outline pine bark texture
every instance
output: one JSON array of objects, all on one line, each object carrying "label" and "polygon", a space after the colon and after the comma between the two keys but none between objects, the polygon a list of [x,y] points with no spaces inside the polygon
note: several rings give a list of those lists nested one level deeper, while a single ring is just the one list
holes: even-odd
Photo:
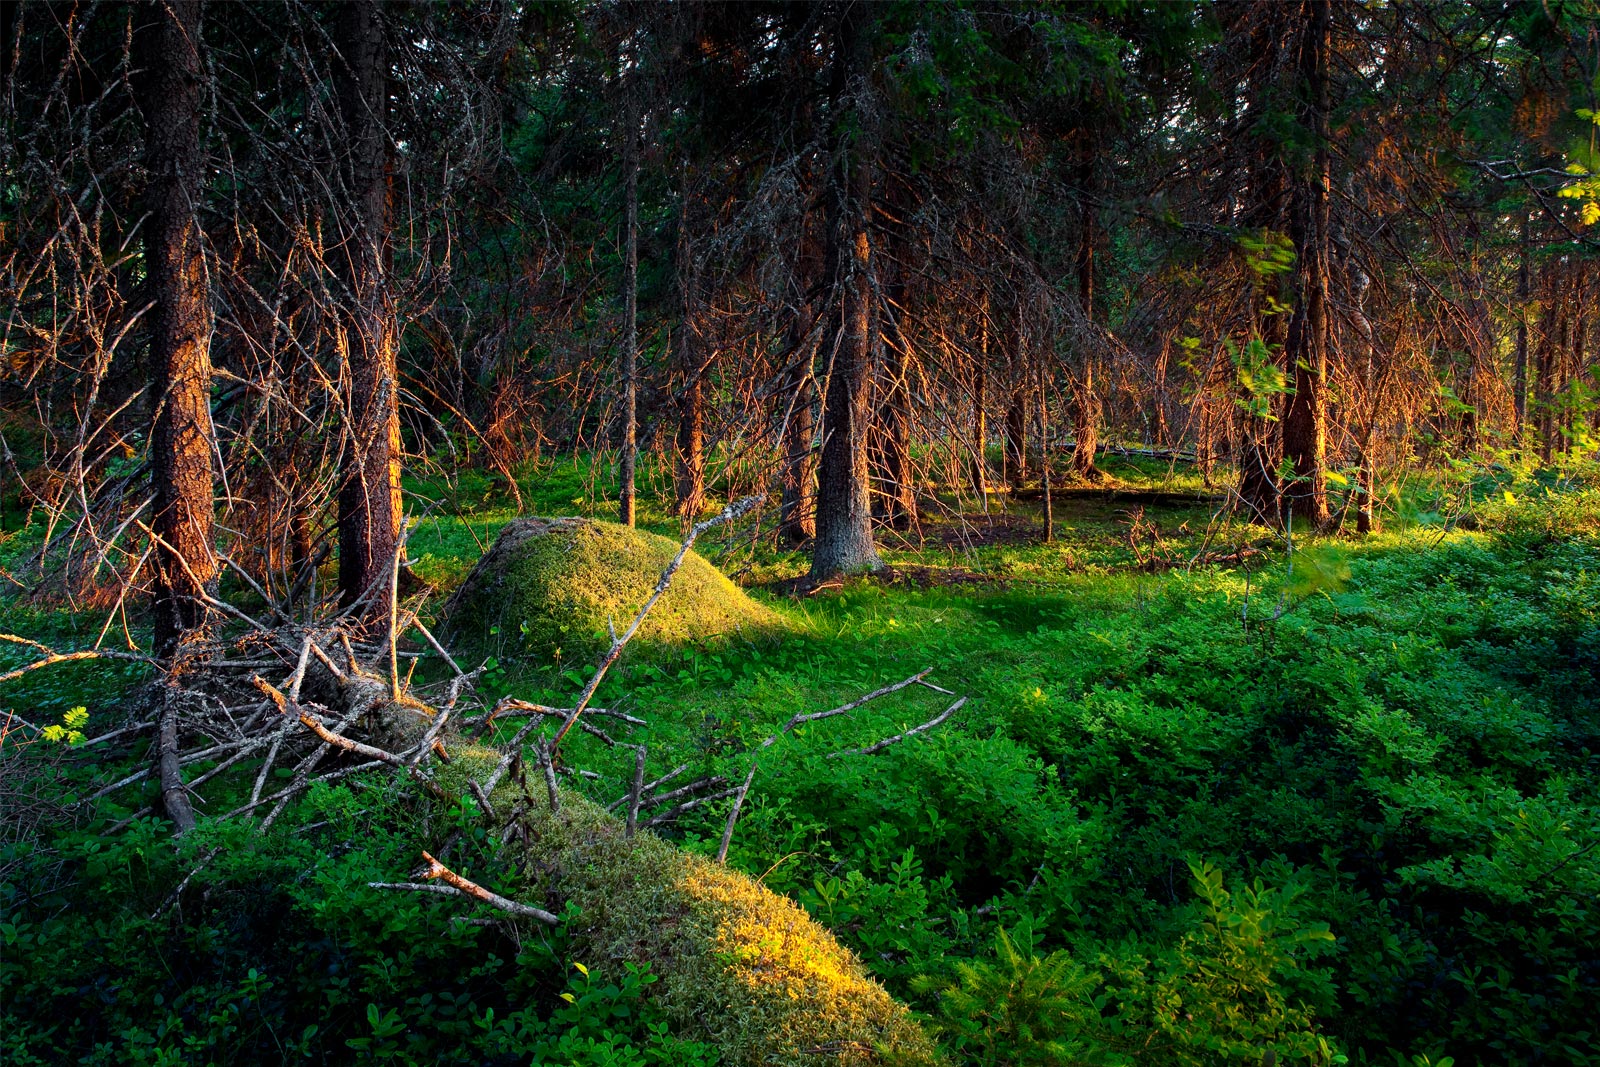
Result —
[{"label": "pine bark texture", "polygon": [[158,656],[171,657],[185,638],[204,626],[209,615],[205,599],[215,584],[219,566],[213,545],[213,474],[214,434],[209,406],[212,315],[197,207],[202,193],[200,133],[203,87],[200,53],[200,3],[196,0],[171,0],[144,8],[135,39],[141,76],[138,90],[145,120],[149,183],[146,194],[145,251],[149,293],[154,302],[150,317],[150,360],[154,401],[151,446],[155,580],[154,585],[155,645]]},{"label": "pine bark texture", "polygon": [[346,142],[342,171],[347,212],[342,250],[335,262],[346,291],[341,335],[349,370],[348,410],[350,445],[346,474],[339,493],[339,585],[344,604],[365,600],[365,615],[372,619],[386,618],[390,610],[390,575],[395,563],[401,520],[398,325],[389,275],[391,214],[390,149],[387,127],[389,86],[382,10],[376,0],[354,0],[338,9],[335,40],[343,61],[337,68],[336,89]]},{"label": "pine bark texture", "polygon": [[704,507],[704,451],[706,404],[703,380],[709,368],[709,358],[702,354],[695,271],[689,239],[689,191],[685,182],[678,243],[678,275],[682,313],[677,350],[679,369],[683,382],[678,400],[675,471],[675,501],[677,514],[686,525],[692,524]]},{"label": "pine bark texture", "polygon": [[1296,475],[1287,492],[1292,512],[1320,528],[1330,524],[1326,468],[1327,412],[1326,379],[1329,326],[1328,299],[1330,188],[1328,55],[1331,45],[1331,15],[1328,0],[1308,0],[1298,17],[1302,24],[1299,60],[1301,91],[1297,96],[1297,118],[1315,141],[1309,165],[1300,167],[1293,180],[1290,231],[1296,254],[1294,306],[1285,349],[1285,361],[1294,385],[1283,423],[1284,448]]},{"label": "pine bark texture", "polygon": [[[818,581],[841,574],[878,569],[881,565],[872,532],[867,436],[872,390],[872,257],[868,225],[873,174],[861,146],[862,133],[850,130],[840,116],[836,121],[835,163],[831,176],[827,266],[832,286],[829,329],[824,338],[827,387],[823,398],[822,437],[811,577]],[[843,10],[837,35],[832,98],[846,108],[846,94],[860,95],[866,90],[858,5]]]},{"label": "pine bark texture", "polygon": [[638,263],[638,173],[637,118],[630,84],[623,116],[627,127],[623,136],[625,190],[623,250],[624,254],[624,331],[621,361],[623,424],[619,464],[619,521],[628,527],[635,524],[636,505],[638,332],[637,327]]}]

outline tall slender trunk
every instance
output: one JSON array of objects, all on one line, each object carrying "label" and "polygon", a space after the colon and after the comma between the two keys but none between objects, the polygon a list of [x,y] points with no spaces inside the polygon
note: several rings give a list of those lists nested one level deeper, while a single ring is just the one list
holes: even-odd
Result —
[{"label": "tall slender trunk", "polygon": [[150,363],[155,407],[151,435],[155,577],[153,587],[156,653],[164,659],[175,655],[186,638],[203,628],[208,620],[207,596],[215,584],[219,566],[213,545],[214,493],[212,459],[215,441],[209,406],[212,317],[197,206],[203,194],[200,137],[202,70],[199,53],[201,4],[196,0],[171,0],[143,8],[135,39],[142,75],[138,89],[146,124],[146,150],[150,177],[146,194],[145,253],[149,292],[155,303],[150,320]]},{"label": "tall slender trunk", "polygon": [[985,503],[988,487],[988,465],[986,451],[988,437],[987,414],[987,373],[989,358],[988,298],[986,293],[980,307],[978,326],[978,356],[971,369],[972,416],[971,477],[974,490]]},{"label": "tall slender trunk", "polygon": [[625,199],[623,245],[624,267],[623,289],[624,293],[623,338],[621,358],[621,382],[623,393],[623,424],[619,463],[619,521],[626,526],[635,525],[635,477],[637,457],[637,371],[638,349],[637,314],[638,267],[638,172],[637,117],[631,75],[628,74],[624,112],[623,162]]},{"label": "tall slender trunk", "polygon": [[1330,187],[1328,53],[1331,46],[1331,13],[1328,0],[1310,0],[1308,21],[1302,30],[1299,65],[1305,92],[1297,108],[1302,124],[1309,127],[1315,142],[1311,171],[1296,176],[1293,190],[1294,206],[1290,229],[1296,252],[1295,278],[1297,290],[1284,359],[1293,376],[1294,388],[1283,422],[1284,449],[1294,465],[1295,477],[1288,494],[1293,512],[1320,528],[1329,525],[1326,456],[1327,418],[1326,375],[1328,328],[1327,301],[1328,292]]},{"label": "tall slender trunk", "polygon": [[676,440],[675,489],[677,515],[687,525],[692,525],[702,508],[704,500],[704,444],[705,400],[703,380],[709,363],[701,356],[695,273],[689,237],[689,189],[686,167],[678,239],[678,274],[682,315],[677,346],[679,369],[683,379],[679,401]]},{"label": "tall slender trunk", "polygon": [[776,401],[780,423],[781,487],[779,537],[787,543],[796,547],[815,535],[815,419],[816,387],[814,365],[816,310],[811,298],[811,287],[824,266],[815,241],[803,238],[791,285],[796,294],[788,315],[786,346],[788,368]]},{"label": "tall slender trunk", "polygon": [[1013,388],[1004,416],[1004,443],[1003,448],[1004,474],[1010,490],[1014,492],[1022,488],[1028,475],[1026,445],[1027,385],[1019,384]]},{"label": "tall slender trunk", "polygon": [[[866,433],[870,418],[872,267],[868,217],[873,176],[860,142],[862,134],[837,121],[836,163],[831,178],[828,267],[832,286],[827,386],[823,407],[821,455],[811,576],[815,580],[881,567],[872,532]],[[863,38],[855,21],[865,16],[858,6],[845,7],[839,27],[833,73],[834,101],[863,90]]]},{"label": "tall slender trunk", "polygon": [[1519,245],[1519,262],[1517,276],[1517,321],[1515,337],[1515,358],[1513,396],[1515,418],[1514,435],[1518,445],[1522,445],[1526,429],[1528,390],[1528,317],[1530,292],[1530,218],[1524,211],[1521,221]]},{"label": "tall slender trunk", "polygon": [[797,546],[815,536],[815,468],[814,455],[815,421],[814,416],[815,386],[808,362],[792,371],[791,386],[782,391],[787,394],[789,407],[781,441],[782,467],[779,534],[788,544]]},{"label": "tall slender trunk", "polygon": [[876,491],[876,508],[882,512],[878,517],[894,530],[905,530],[911,526],[916,513],[914,478],[910,452],[910,398],[908,380],[908,341],[899,323],[905,290],[903,280],[885,287],[886,305],[879,319],[879,329],[884,356],[882,400],[878,410],[877,435],[880,453]]},{"label": "tall slender trunk", "polygon": [[1572,309],[1569,316],[1570,340],[1569,353],[1561,388],[1568,401],[1562,404],[1562,423],[1561,448],[1563,453],[1570,455],[1578,429],[1579,406],[1571,392],[1578,387],[1584,365],[1584,346],[1588,305],[1589,271],[1585,262],[1580,260],[1572,268],[1577,275],[1575,283],[1569,287]]},{"label": "tall slender trunk", "polygon": [[351,443],[347,472],[339,494],[339,580],[342,599],[347,606],[365,597],[367,618],[386,618],[390,609],[389,574],[395,562],[401,519],[400,463],[401,447],[398,411],[398,324],[389,280],[391,213],[391,155],[386,123],[388,112],[388,71],[381,6],[373,0],[358,0],[340,7],[334,31],[343,62],[337,69],[336,88],[346,140],[342,172],[348,207],[342,251],[335,264],[346,290],[346,305],[339,333],[349,368],[349,408]]},{"label": "tall slender trunk", "polygon": [[1552,409],[1556,353],[1561,330],[1560,318],[1564,306],[1557,296],[1553,267],[1546,267],[1543,283],[1546,292],[1541,316],[1534,399],[1536,434],[1540,463],[1547,466],[1553,458],[1554,423]]},{"label": "tall slender trunk", "polygon": [[1037,395],[1037,414],[1039,439],[1041,443],[1040,472],[1042,495],[1042,540],[1047,544],[1053,540],[1054,527],[1049,440],[1049,430],[1046,376],[1041,359]]},{"label": "tall slender trunk", "polygon": [[[1082,331],[1081,374],[1073,392],[1072,414],[1074,446],[1072,465],[1077,476],[1088,481],[1098,481],[1103,477],[1095,462],[1101,418],[1101,410],[1096,381],[1096,366],[1098,358],[1091,332],[1086,329]],[[1094,323],[1096,223],[1092,195],[1099,139],[1090,130],[1080,135],[1078,174],[1080,188],[1079,217],[1079,244],[1076,257],[1079,306],[1086,326]]]}]

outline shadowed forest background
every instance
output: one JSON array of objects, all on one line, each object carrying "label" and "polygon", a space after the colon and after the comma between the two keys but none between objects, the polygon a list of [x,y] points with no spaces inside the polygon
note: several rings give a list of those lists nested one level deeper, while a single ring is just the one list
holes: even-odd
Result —
[{"label": "shadowed forest background", "polygon": [[59,2],[4,2],[0,2],[0,1039],[6,1063],[919,1064],[1600,1064],[1600,792],[1600,9],[1593,0],[1086,2]]}]

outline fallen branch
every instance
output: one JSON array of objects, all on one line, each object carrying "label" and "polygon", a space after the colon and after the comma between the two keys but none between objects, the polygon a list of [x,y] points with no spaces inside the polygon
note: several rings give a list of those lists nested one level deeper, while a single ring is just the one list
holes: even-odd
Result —
[{"label": "fallen branch", "polygon": [[936,717],[920,725],[862,748],[838,752],[829,754],[828,759],[851,755],[869,755],[874,754],[915,735],[926,732],[940,725],[967,702],[968,697],[961,697]]},{"label": "fallen branch", "polygon": [[917,684],[921,684],[923,680],[934,668],[929,667],[902,681],[873,691],[847,704],[821,712],[796,714],[776,732],[761,743],[758,750],[763,750],[774,744],[782,735],[803,724],[847,713],[857,709],[871,701]]},{"label": "fallen branch", "polygon": [[736,792],[733,805],[727,818],[716,858],[716,863],[725,864],[734,828],[743,804],[757,769],[757,763],[753,761],[745,780]]},{"label": "fallen branch", "polygon": [[[559,924],[559,918],[548,911],[511,900],[474,883],[446,867],[425,850],[421,854],[429,866],[422,876],[431,880],[427,883],[398,883],[368,882],[369,888],[432,893],[473,899],[520,917],[531,918],[550,925]],[[447,884],[440,885],[430,881],[437,879]]]},{"label": "fallen branch", "polygon": [[650,829],[673,821],[683,814],[701,805],[733,796],[739,791],[735,788],[691,799],[667,811],[652,817],[643,824],[643,828]]},{"label": "fallen branch", "polygon": [[163,703],[159,726],[157,747],[162,806],[174,824],[176,836],[195,828],[196,820],[182,777],[178,747],[179,733],[177,720],[178,710],[178,691],[174,683],[169,680],[163,684]]},{"label": "fallen branch", "polygon": [[[519,718],[533,715],[566,718],[574,709],[533,703],[508,696],[499,700],[488,713],[463,719],[463,725],[475,725],[480,723],[486,727],[501,719]],[[614,710],[602,708],[588,708],[585,713],[592,716],[615,718],[630,725],[641,726],[648,725],[645,720]]]},{"label": "fallen branch", "polygon": [[39,642],[8,633],[0,633],[0,641],[31,647],[40,652],[40,658],[33,662],[0,674],[0,683],[12,680],[38,669],[60,663],[96,659],[116,659],[155,665],[156,661],[150,657],[140,654],[108,650],[90,649],[67,652],[59,652]]}]

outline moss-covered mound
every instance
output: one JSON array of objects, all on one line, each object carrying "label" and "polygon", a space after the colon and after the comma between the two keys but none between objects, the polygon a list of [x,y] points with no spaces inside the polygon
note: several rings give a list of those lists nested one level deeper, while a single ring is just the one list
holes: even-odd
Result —
[{"label": "moss-covered mound", "polygon": [[[460,648],[547,657],[558,652],[566,662],[589,658],[606,646],[605,630],[609,618],[620,632],[648,597],[680,546],[666,538],[621,525],[578,518],[524,518],[510,522],[444,608],[444,634]],[[734,633],[758,637],[776,632],[781,624],[776,614],[755,602],[704,559],[691,551],[634,641],[643,648]]]},{"label": "moss-covered mound", "polygon": [[525,900],[560,907],[570,900],[580,908],[579,932],[586,965],[604,969],[628,961],[649,962],[661,981],[653,988],[686,1037],[716,1043],[727,1067],[817,1067],[821,1065],[934,1064],[933,1046],[910,1014],[867,975],[855,957],[792,901],[766,889],[750,877],[678,850],[648,832],[626,839],[620,821],[578,795],[566,794],[559,814],[540,804],[531,826]]}]

